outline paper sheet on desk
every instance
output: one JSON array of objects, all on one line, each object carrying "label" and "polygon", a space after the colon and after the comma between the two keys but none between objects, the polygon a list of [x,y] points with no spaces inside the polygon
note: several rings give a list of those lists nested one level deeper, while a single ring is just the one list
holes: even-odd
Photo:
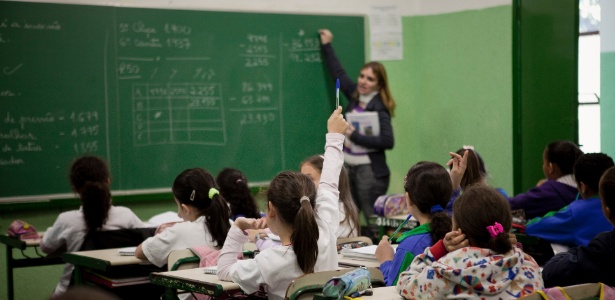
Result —
[{"label": "paper sheet on desk", "polygon": [[134,256],[137,247],[125,247],[127,248],[122,248],[118,250],[118,253],[122,256]]},{"label": "paper sheet on desk", "polygon": [[[378,246],[379,245],[370,245],[368,246],[351,249],[342,249],[341,254],[345,257],[360,259],[376,260],[375,253]],[[394,245],[393,249],[395,251],[397,247]]]}]

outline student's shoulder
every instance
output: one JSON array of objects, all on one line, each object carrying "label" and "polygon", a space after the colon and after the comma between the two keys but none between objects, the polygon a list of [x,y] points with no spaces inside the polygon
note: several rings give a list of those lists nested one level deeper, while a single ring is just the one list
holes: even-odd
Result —
[{"label": "student's shoulder", "polygon": [[58,215],[58,221],[74,221],[77,219],[81,219],[83,218],[83,214],[82,211],[78,210],[73,210],[69,211],[63,212]]},{"label": "student's shoulder", "polygon": [[122,206],[111,206],[110,209],[110,213],[116,214],[129,215],[135,215],[135,214],[130,208]]}]

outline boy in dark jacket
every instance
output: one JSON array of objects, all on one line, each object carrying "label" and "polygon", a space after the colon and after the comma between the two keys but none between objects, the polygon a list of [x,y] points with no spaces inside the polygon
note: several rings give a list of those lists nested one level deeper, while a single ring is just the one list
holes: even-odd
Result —
[{"label": "boy in dark jacket", "polygon": [[[600,233],[586,246],[574,247],[563,253],[559,253],[546,263],[543,270],[543,276],[545,287],[577,285],[576,284],[601,282],[611,286],[615,286],[615,230]],[[601,200],[602,210],[605,216],[611,224],[615,225],[615,167],[610,167],[601,178],[599,184],[599,192]]]}]

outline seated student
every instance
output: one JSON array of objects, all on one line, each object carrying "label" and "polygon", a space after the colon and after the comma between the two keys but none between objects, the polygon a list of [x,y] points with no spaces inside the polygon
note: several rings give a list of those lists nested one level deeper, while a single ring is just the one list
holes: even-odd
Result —
[{"label": "seated student", "polygon": [[408,299],[515,299],[544,288],[539,266],[532,257],[512,245],[508,233],[511,229],[512,223],[511,211],[506,199],[497,191],[490,187],[478,185],[469,187],[453,204],[453,230],[437,243],[415,258],[407,271],[401,273],[396,287],[401,296]]},{"label": "seated student", "polygon": [[[453,204],[456,198],[461,194],[462,190],[472,185],[477,184],[488,186],[487,181],[488,173],[483,159],[475,149],[471,146],[464,146],[455,153],[458,155],[463,155],[467,150],[468,154],[466,167],[462,178],[459,179],[453,178],[453,194],[445,209],[447,212],[451,213]],[[501,188],[496,188],[496,190],[506,197],[508,196],[505,190]],[[452,160],[446,164],[451,167]]]},{"label": "seated student", "polygon": [[[338,238],[355,237],[359,235],[359,225],[360,225],[358,209],[351,195],[350,187],[347,170],[343,167],[342,167],[339,178],[339,205],[340,223],[336,235]],[[323,155],[314,155],[303,161],[301,165],[301,173],[308,175],[314,183],[317,189],[320,179],[322,171],[324,159]]]},{"label": "seated student", "polygon": [[[108,167],[103,159],[92,156],[83,156],[74,161],[71,167],[69,177],[72,190],[79,195],[81,203],[80,209],[61,213],[51,228],[47,229],[41,241],[40,247],[42,251],[49,254],[54,253],[65,247],[67,252],[79,251],[87,234],[92,231],[126,229],[144,227],[142,221],[129,209],[125,207],[111,206],[110,175]],[[73,269],[73,264],[66,264],[60,281],[56,287],[54,295],[57,296],[64,293],[69,285]]]},{"label": "seated student", "polygon": [[220,188],[220,193],[230,206],[231,214],[231,220],[235,220],[237,217],[256,218],[260,218],[261,216],[254,197],[249,187],[247,178],[245,176],[240,170],[231,168],[225,168],[216,176],[216,182]]},{"label": "seated student", "polygon": [[512,210],[524,209],[526,219],[542,216],[548,212],[558,210],[569,204],[576,199],[578,191],[576,182],[573,175],[573,168],[575,161],[584,153],[574,143],[567,141],[557,141],[549,144],[543,152],[543,165],[542,167],[546,180],[542,180],[536,187],[531,189],[525,193],[509,198],[509,202]]},{"label": "seated student", "polygon": [[[549,260],[545,265],[543,269],[543,277],[546,287],[575,285],[585,283],[590,283],[601,282],[610,286],[615,286],[615,230],[601,233],[591,240],[587,246],[580,246],[571,248],[567,252],[559,253]],[[611,167],[605,172],[600,181],[599,186],[599,192],[601,200],[602,211],[610,223],[615,225],[615,167]]]},{"label": "seated student", "polygon": [[172,187],[172,191],[178,211],[178,216],[187,222],[177,223],[158,234],[145,240],[135,251],[135,257],[147,260],[158,267],[162,267],[167,263],[168,255],[174,250],[184,249],[196,246],[206,246],[217,249],[223,245],[230,227],[230,210],[224,199],[219,193],[216,187],[215,181],[211,174],[202,168],[193,168],[184,171],[176,177]]},{"label": "seated student", "polygon": [[434,242],[443,238],[451,229],[451,219],[443,208],[448,202],[451,196],[452,190],[451,178],[445,168],[436,162],[419,162],[410,168],[404,180],[404,187],[407,203],[411,214],[421,225],[397,237],[398,247],[395,253],[387,236],[383,236],[376,250],[375,255],[379,262],[387,286],[395,285],[401,272],[406,270],[416,255],[423,253],[426,248],[432,246]]},{"label": "seated student", "polygon": [[574,175],[578,185],[581,199],[576,200],[566,207],[556,212],[548,213],[542,218],[537,218],[530,221],[526,227],[526,234],[532,236],[540,237],[552,243],[556,243],[571,246],[585,246],[599,233],[613,230],[613,226],[604,216],[602,212],[601,203],[598,194],[599,181],[604,171],[615,165],[612,158],[602,153],[589,153],[581,156],[574,165]]},{"label": "seated student", "polygon": [[[343,151],[344,133],[349,126],[341,114],[341,106],[333,112],[328,121],[323,169],[318,191],[308,176],[297,172],[281,172],[271,181],[267,194],[268,201],[266,218],[256,219],[237,218],[230,230],[218,260],[218,277],[222,280],[231,280],[238,284],[245,293],[252,294],[264,286],[270,299],[284,299],[286,290],[293,279],[307,273],[338,269],[338,258],[335,232],[339,224],[338,202],[339,198],[338,181],[343,162]],[[267,226],[281,238],[281,245],[263,250],[254,259],[238,260],[237,256],[242,252],[242,246],[248,239],[245,229],[261,229]]]}]

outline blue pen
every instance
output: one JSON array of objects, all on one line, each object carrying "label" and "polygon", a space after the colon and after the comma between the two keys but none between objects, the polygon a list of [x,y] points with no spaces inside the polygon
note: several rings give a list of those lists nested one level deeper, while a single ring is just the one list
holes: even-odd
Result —
[{"label": "blue pen", "polygon": [[337,109],[339,106],[339,94],[340,84],[339,79],[340,78],[336,79],[336,105],[335,109]]},{"label": "blue pen", "polygon": [[391,239],[394,238],[394,237],[399,231],[409,220],[412,216],[410,213],[403,223],[399,225],[397,229],[390,235],[390,239],[388,240],[392,242],[392,240]]}]

